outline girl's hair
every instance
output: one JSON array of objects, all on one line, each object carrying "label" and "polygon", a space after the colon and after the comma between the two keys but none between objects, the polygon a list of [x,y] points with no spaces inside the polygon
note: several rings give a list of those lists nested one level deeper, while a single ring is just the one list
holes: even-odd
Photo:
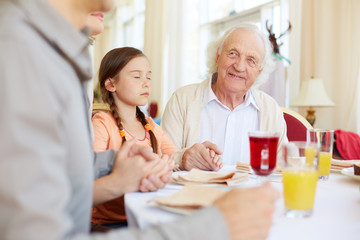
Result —
[{"label": "girl's hair", "polygon": [[[110,78],[114,79],[116,82],[120,80],[119,75],[120,71],[133,59],[140,56],[146,57],[141,50],[135,48],[129,47],[125,47],[121,48],[116,48],[108,52],[104,57],[101,62],[99,70],[99,83],[100,89],[102,96],[103,101],[110,105],[110,110],[115,119],[120,131],[124,130],[122,125],[120,116],[114,99],[112,93],[108,91],[105,87],[105,81]],[[144,127],[148,123],[143,112],[142,112],[138,106],[136,106],[136,115],[137,117]],[[157,153],[158,143],[157,145],[157,140],[152,130],[149,130],[150,139],[154,154]],[[122,136],[122,142],[126,141],[125,135]]]}]

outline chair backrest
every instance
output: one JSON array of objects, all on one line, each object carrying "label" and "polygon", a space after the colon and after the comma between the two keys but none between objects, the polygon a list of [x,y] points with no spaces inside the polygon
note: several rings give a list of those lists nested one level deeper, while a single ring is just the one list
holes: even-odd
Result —
[{"label": "chair backrest", "polygon": [[92,116],[96,113],[100,111],[109,111],[110,109],[108,104],[104,103],[93,103],[92,114]]},{"label": "chair backrest", "polygon": [[295,111],[284,107],[281,107],[281,108],[283,112],[284,118],[287,125],[287,136],[289,141],[306,141],[306,133],[307,129],[313,129],[313,128],[309,122],[301,115]]}]

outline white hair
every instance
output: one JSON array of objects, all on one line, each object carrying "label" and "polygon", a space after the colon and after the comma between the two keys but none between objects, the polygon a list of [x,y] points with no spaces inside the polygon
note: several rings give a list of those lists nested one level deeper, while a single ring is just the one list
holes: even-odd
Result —
[{"label": "white hair", "polygon": [[227,39],[234,31],[239,29],[243,29],[254,32],[262,39],[264,43],[265,51],[264,58],[261,65],[262,71],[254,83],[252,87],[256,88],[267,81],[270,73],[274,70],[275,64],[272,55],[272,47],[271,43],[266,35],[262,32],[260,30],[256,25],[248,23],[242,23],[226,31],[224,35],[218,39],[215,40],[209,43],[207,50],[207,60],[208,74],[212,75],[218,71],[216,65],[216,60],[217,54],[221,54],[224,43]]}]

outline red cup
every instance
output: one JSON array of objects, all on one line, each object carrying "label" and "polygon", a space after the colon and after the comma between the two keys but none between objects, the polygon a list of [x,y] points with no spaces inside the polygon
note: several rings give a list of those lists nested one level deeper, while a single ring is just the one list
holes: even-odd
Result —
[{"label": "red cup", "polygon": [[249,132],[250,154],[250,165],[255,174],[261,176],[266,176],[270,175],[276,166],[277,152],[279,137],[279,133],[269,132],[262,132],[259,131],[255,132]]}]

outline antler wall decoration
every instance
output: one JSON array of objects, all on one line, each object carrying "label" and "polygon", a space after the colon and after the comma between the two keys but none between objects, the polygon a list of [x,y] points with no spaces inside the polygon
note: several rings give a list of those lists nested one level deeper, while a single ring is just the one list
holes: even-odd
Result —
[{"label": "antler wall decoration", "polygon": [[291,31],[291,24],[289,20],[289,25],[287,29],[277,37],[275,35],[272,31],[272,29],[273,25],[268,26],[268,20],[266,20],[266,28],[269,34],[269,39],[272,44],[273,48],[273,53],[278,54],[279,54],[279,47],[284,43],[278,43],[278,40],[286,34]]}]

